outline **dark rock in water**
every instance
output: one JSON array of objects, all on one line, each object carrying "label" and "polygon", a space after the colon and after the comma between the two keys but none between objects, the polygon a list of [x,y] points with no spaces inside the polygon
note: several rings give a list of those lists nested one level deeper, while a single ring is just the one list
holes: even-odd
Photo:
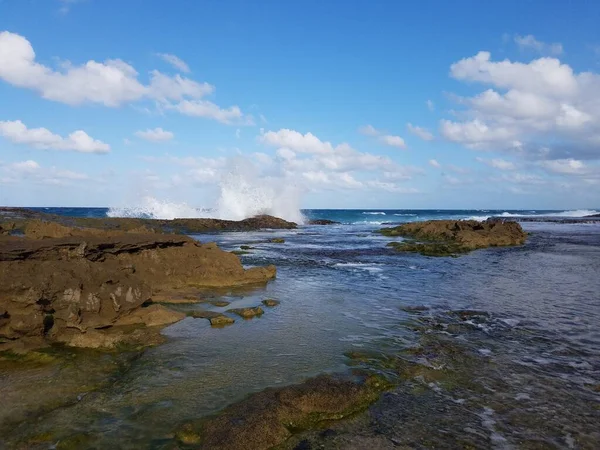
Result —
[{"label": "dark rock in water", "polygon": [[483,222],[468,220],[464,221],[444,220],[433,220],[431,221],[407,223],[393,228],[385,228],[380,230],[381,234],[391,237],[401,236],[411,238],[409,241],[393,242],[387,245],[398,251],[403,252],[416,252],[428,256],[453,256],[474,250],[488,247],[521,245],[525,243],[527,235],[518,223],[510,221],[490,220]]},{"label": "dark rock in water", "polygon": [[268,449],[284,443],[296,432],[314,427],[331,419],[340,419],[364,409],[377,398],[384,385],[378,378],[373,377],[360,381],[350,380],[332,376],[318,376],[299,385],[275,389],[267,389],[227,408],[216,416],[184,424],[174,433],[181,443],[201,449],[229,450]]},{"label": "dark rock in water", "polygon": [[282,238],[274,238],[267,241],[270,243],[285,243],[285,240]]},{"label": "dark rock in water", "polygon": [[[220,249],[214,244],[201,244],[187,236],[152,233],[132,233],[110,230],[71,228],[58,224],[49,224],[33,221],[25,225],[25,237],[0,236],[0,350],[11,348],[19,341],[31,343],[32,347],[58,342],[73,346],[114,347],[123,342],[130,342],[136,345],[144,343],[143,332],[129,333],[126,327],[158,327],[181,320],[185,315],[158,305],[149,306],[154,293],[160,298],[169,299],[169,293],[202,287],[228,287],[264,283],[275,277],[274,266],[244,269],[238,257]],[[147,344],[157,342],[154,331],[148,335]]]},{"label": "dark rock in water", "polygon": [[313,219],[315,220],[311,220],[307,223],[310,225],[334,225],[341,224],[341,222],[333,221],[334,220],[320,219]]},{"label": "dark rock in water", "polygon": [[262,300],[262,302],[265,306],[270,307],[274,307],[279,305],[280,303],[280,301],[273,299],[264,299],[266,300]]},{"label": "dark rock in water", "polygon": [[255,306],[257,307],[251,307],[231,309],[226,312],[228,312],[236,314],[243,318],[247,319],[262,315],[264,312],[260,306]]},{"label": "dark rock in water", "polygon": [[240,248],[242,250],[249,250],[254,249],[254,247],[247,245],[241,245]]}]

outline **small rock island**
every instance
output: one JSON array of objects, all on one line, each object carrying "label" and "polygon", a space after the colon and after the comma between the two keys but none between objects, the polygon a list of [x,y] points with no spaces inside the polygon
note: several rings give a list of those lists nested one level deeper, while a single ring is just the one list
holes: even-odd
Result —
[{"label": "small rock island", "polygon": [[520,225],[516,222],[493,219],[482,222],[471,220],[435,220],[407,223],[396,227],[380,229],[379,233],[389,237],[402,237],[406,239],[400,242],[392,242],[387,245],[399,252],[415,252],[427,256],[453,256],[488,247],[513,246],[521,245],[525,243],[527,236]]}]

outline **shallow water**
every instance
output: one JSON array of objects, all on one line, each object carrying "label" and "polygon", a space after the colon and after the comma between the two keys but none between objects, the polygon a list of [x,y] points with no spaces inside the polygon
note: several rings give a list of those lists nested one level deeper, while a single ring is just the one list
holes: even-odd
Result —
[{"label": "shallow water", "polygon": [[[68,405],[8,427],[0,425],[7,449],[34,436],[51,434],[54,441],[83,432],[93,437],[84,447],[107,448],[159,448],[172,442],[172,429],[182,421],[211,414],[255,391],[268,387],[299,382],[318,373],[348,370],[347,351],[397,352],[415,345],[423,337],[414,331],[415,314],[406,307],[427,305],[417,318],[472,351],[482,364],[469,365],[470,378],[490,380],[486,388],[494,395],[463,391],[464,396],[478,396],[469,418],[483,436],[474,445],[517,446],[528,426],[534,436],[548,434],[548,446],[594,448],[593,423],[599,423],[600,337],[600,224],[524,223],[524,227],[532,233],[525,247],[481,250],[458,258],[430,258],[412,254],[400,255],[384,247],[390,239],[374,234],[377,224],[310,226],[291,231],[272,231],[195,236],[203,242],[214,241],[228,251],[247,244],[256,247],[241,259],[246,266],[276,264],[279,277],[263,289],[205,294],[233,302],[227,308],[209,308],[218,312],[234,307],[258,305],[263,298],[276,298],[282,302],[277,308],[266,308],[263,317],[245,321],[238,318],[233,326],[212,329],[206,320],[189,318],[164,330],[168,343],[145,351],[110,375],[109,381],[94,391],[84,381],[93,370],[94,360],[87,357],[85,371],[72,367],[49,374],[32,372],[30,386],[43,394],[69,382],[80,397]],[[394,421],[407,421],[407,412],[387,396],[373,410],[379,412],[383,436],[395,437]],[[481,323],[474,322],[468,333],[447,333],[448,311],[475,309],[489,314]],[[508,420],[507,406],[522,408],[525,401],[527,412],[520,417],[552,417],[553,431],[543,431],[538,424]],[[438,414],[439,403],[423,401],[410,411],[417,417]],[[0,390],[28,389],[3,371],[0,375]],[[439,427],[423,420],[424,433],[436,434]],[[284,244],[263,243],[274,236],[286,239]],[[449,429],[452,434],[466,434],[462,428]],[[577,442],[577,434],[592,436]],[[183,310],[206,306],[184,305]],[[43,441],[38,448],[50,448]]]}]

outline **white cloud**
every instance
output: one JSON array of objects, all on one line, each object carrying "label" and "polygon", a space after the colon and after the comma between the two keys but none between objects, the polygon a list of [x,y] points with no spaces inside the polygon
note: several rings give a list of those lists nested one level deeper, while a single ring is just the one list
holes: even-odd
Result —
[{"label": "white cloud", "polygon": [[134,133],[136,136],[142,139],[153,142],[161,142],[168,141],[174,138],[174,134],[172,132],[164,130],[161,128],[156,128],[154,129],[148,129],[144,131],[141,130]]},{"label": "white cloud", "polygon": [[224,109],[209,101],[203,100],[185,100],[177,104],[169,104],[167,108],[176,110],[185,115],[197,117],[209,118],[225,124],[231,125],[235,124],[240,125],[254,125],[252,117],[244,115],[238,106],[234,106]]},{"label": "white cloud", "polygon": [[238,105],[223,109],[212,102],[200,99],[214,92],[215,87],[207,83],[200,83],[180,75],[169,76],[155,70],[151,71],[149,84],[143,84],[138,78],[138,73],[133,66],[119,59],[109,59],[103,62],[91,60],[81,65],[75,65],[67,61],[61,64],[60,71],[36,62],[36,54],[30,42],[25,37],[5,31],[0,33],[0,78],[8,83],[18,87],[34,90],[46,99],[72,105],[91,103],[101,104],[108,107],[117,107],[125,104],[149,99],[159,102],[159,107],[178,111],[187,115],[210,118],[228,124],[236,122],[252,123],[251,117],[243,115]]},{"label": "white cloud", "polygon": [[323,142],[309,131],[304,135],[294,130],[288,129],[281,129],[277,131],[269,131],[260,136],[261,142],[271,146],[290,149],[296,152],[316,154],[326,154],[334,152],[334,148],[330,142]]},{"label": "white cloud", "polygon": [[371,125],[367,125],[359,127],[358,131],[362,134],[368,136],[377,136],[381,134],[380,132]]},{"label": "white cloud", "polygon": [[399,136],[386,134],[382,131],[377,129],[371,125],[367,125],[359,127],[358,131],[362,134],[367,136],[378,137],[378,141],[383,144],[386,145],[404,149],[406,146],[404,139]]},{"label": "white cloud", "polygon": [[187,63],[175,55],[166,53],[157,53],[157,56],[166,62],[170,64],[175,68],[180,71],[184,73],[191,73],[190,69]]},{"label": "white cloud", "polygon": [[546,54],[559,55],[563,53],[563,47],[561,43],[556,43],[548,44],[538,40],[532,35],[521,36],[519,35],[515,35],[514,40],[521,50],[532,50],[542,54]]},{"label": "white cloud", "polygon": [[[318,183],[326,188],[363,189],[387,189],[396,183],[379,184],[369,183],[377,181],[373,174],[383,176],[388,180],[395,181],[408,180],[421,170],[412,167],[399,165],[389,158],[365,152],[359,152],[346,143],[335,145],[327,141],[323,141],[310,132],[303,134],[297,131],[289,129],[281,129],[277,131],[269,131],[259,136],[259,141],[268,146],[276,148],[277,160],[283,173],[290,175],[299,175],[303,180]],[[356,177],[358,173],[367,178],[363,180]]]},{"label": "white cloud", "polygon": [[565,159],[545,161],[540,161],[539,165],[551,172],[558,174],[584,174],[588,172],[589,168],[584,162],[570,158],[569,159]]},{"label": "white cloud", "polygon": [[428,162],[429,165],[435,168],[439,168],[443,167],[441,165],[438,161],[434,159],[430,159]]},{"label": "white cloud", "polygon": [[405,149],[406,145],[404,139],[399,136],[391,135],[382,135],[384,136],[380,136],[379,141],[384,144],[390,146],[398,148]]},{"label": "white cloud", "polygon": [[515,163],[513,162],[498,158],[496,158],[489,160],[482,158],[478,157],[475,159],[479,162],[500,170],[515,170],[517,167]]},{"label": "white cloud", "polygon": [[30,160],[19,162],[8,165],[9,169],[14,170],[18,172],[22,172],[31,173],[38,171],[41,167],[36,161]]},{"label": "white cloud", "polygon": [[82,130],[78,130],[71,133],[66,137],[62,137],[45,128],[28,128],[21,120],[15,121],[0,121],[0,135],[15,143],[29,145],[35,148],[42,149],[67,150],[85,153],[108,153],[110,150],[110,146],[104,142],[94,139]]},{"label": "white cloud", "polygon": [[435,105],[433,101],[432,100],[428,100],[427,99],[426,104],[429,110],[433,112],[435,109]]},{"label": "white cloud", "polygon": [[42,166],[34,160],[17,161],[10,164],[0,164],[0,175],[5,172],[6,176],[0,177],[0,181],[11,184],[20,182],[33,183],[45,185],[62,185],[67,186],[75,182],[91,180],[87,174],[61,169],[54,167],[46,168]]},{"label": "white cloud", "polygon": [[[572,68],[554,58],[541,58],[533,61],[528,64],[506,60],[498,62],[491,61],[491,53],[482,51],[473,57],[465,58],[458,62],[451,65],[451,75],[458,80],[475,81],[493,85],[502,88],[507,88],[556,97],[575,94],[577,92],[578,82],[584,80],[574,75]],[[583,78],[588,78],[588,74],[583,73]]]},{"label": "white cloud", "polygon": [[425,128],[417,126],[415,126],[410,123],[407,124],[407,129],[413,134],[417,136],[426,141],[430,141],[434,139],[433,135],[430,131]]},{"label": "white cloud", "polygon": [[462,98],[458,101],[467,108],[454,114],[457,119],[440,121],[440,132],[444,138],[464,145],[472,149],[506,151],[526,159],[548,160],[589,159],[600,159],[600,74],[592,72],[577,73],[568,65],[555,58],[547,57],[535,59],[528,63],[514,62],[509,60],[493,61],[489,52],[480,52],[475,56],[461,60],[451,66],[451,75],[458,80],[483,83],[492,86],[470,98]]}]

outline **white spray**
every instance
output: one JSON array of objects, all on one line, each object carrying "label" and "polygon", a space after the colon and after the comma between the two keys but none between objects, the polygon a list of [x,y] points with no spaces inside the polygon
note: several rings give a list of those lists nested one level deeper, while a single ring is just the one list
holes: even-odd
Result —
[{"label": "white spray", "polygon": [[301,191],[290,178],[279,176],[262,176],[260,172],[250,161],[242,157],[238,157],[231,160],[227,170],[222,174],[219,186],[219,196],[212,208],[193,207],[185,202],[176,202],[158,199],[149,195],[143,197],[136,206],[116,207],[111,207],[107,213],[108,217],[138,217],[162,219],[187,218],[214,218],[232,220],[240,220],[262,214],[266,214],[281,218],[298,223],[303,223],[305,219],[300,210],[300,203]]}]

